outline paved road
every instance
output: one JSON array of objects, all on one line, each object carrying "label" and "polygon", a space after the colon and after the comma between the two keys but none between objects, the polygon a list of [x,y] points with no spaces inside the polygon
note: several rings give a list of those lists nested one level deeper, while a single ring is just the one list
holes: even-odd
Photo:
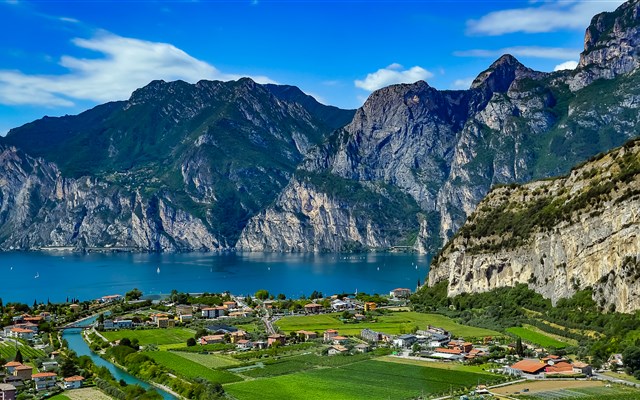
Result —
[{"label": "paved road", "polygon": [[597,373],[594,373],[593,378],[595,379],[617,383],[623,384],[640,388],[640,384],[626,380],[620,378],[612,377],[605,375]]}]

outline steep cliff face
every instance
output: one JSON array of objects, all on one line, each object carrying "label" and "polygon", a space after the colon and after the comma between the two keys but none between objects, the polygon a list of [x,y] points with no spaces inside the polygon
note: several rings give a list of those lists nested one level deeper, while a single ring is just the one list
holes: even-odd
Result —
[{"label": "steep cliff face", "polygon": [[[390,246],[407,244],[419,251],[433,251],[456,232],[494,184],[519,182],[566,173],[570,167],[596,154],[620,145],[637,135],[639,122],[640,76],[638,72],[639,33],[638,0],[621,5],[617,11],[596,16],[587,31],[585,49],[578,70],[569,72],[541,73],[525,67],[512,56],[504,55],[477,77],[468,91],[438,91],[424,82],[407,85],[395,85],[375,91],[356,113],[352,122],[331,137],[329,141],[309,153],[299,171],[348,181],[366,188],[388,185],[410,196],[418,207],[418,213],[405,209],[404,229],[395,238],[379,236],[377,242]],[[248,250],[306,251],[308,240],[316,240],[315,248],[341,248],[340,243],[358,242],[365,248],[376,240],[362,240],[369,230],[367,223],[357,224],[355,229],[336,233],[329,230],[307,237],[301,231],[293,241],[280,236],[295,217],[287,212],[296,200],[297,185],[288,185],[267,212],[256,214],[240,236],[239,247]],[[342,191],[332,191],[333,202],[345,202],[352,187],[347,183]],[[327,195],[327,191],[315,185],[314,190],[317,196]],[[302,245],[291,247],[295,241]]]},{"label": "steep cliff face", "polygon": [[259,85],[247,78],[233,82],[201,81],[196,84],[156,81],[134,92],[128,101],[105,104],[76,116],[42,119],[12,130],[0,143],[6,153],[2,178],[12,184],[5,188],[0,248],[30,248],[46,246],[61,246],[78,248],[107,247],[129,247],[136,250],[159,251],[213,250],[233,247],[247,220],[274,200],[310,148],[322,142],[326,135],[351,119],[353,112],[322,105],[292,86]]},{"label": "steep cliff face", "polygon": [[30,157],[13,147],[0,147],[0,249],[32,249],[60,247],[78,249],[104,249],[146,251],[214,250],[225,248],[200,220],[172,206],[170,198],[159,195],[146,199],[140,195],[91,178],[72,179],[64,178],[54,164]]},{"label": "steep cliff face", "polygon": [[555,302],[559,299],[570,297],[578,290],[593,287],[594,298],[604,308],[625,312],[640,309],[640,192],[640,139],[628,143],[623,147],[576,168],[566,177],[529,183],[521,186],[513,185],[496,188],[482,201],[467,222],[434,260],[429,275],[429,286],[445,280],[449,282],[448,292],[451,296],[467,292],[483,292],[499,287],[525,283],[532,289]]}]

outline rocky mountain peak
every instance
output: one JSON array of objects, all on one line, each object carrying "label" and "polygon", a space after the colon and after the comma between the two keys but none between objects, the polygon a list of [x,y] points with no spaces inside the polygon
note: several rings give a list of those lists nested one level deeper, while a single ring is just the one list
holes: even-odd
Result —
[{"label": "rocky mountain peak", "polygon": [[640,58],[638,52],[640,45],[640,0],[632,0],[623,4],[614,11],[602,13],[595,16],[586,30],[584,44],[584,50],[581,54],[577,74],[569,84],[573,91],[578,90],[598,79],[611,79],[619,75],[630,73],[640,67]]},{"label": "rocky mountain peak", "polygon": [[509,54],[505,54],[495,61],[489,68],[478,75],[471,85],[472,89],[485,87],[494,92],[506,92],[509,88],[512,82],[517,78],[521,76],[533,73],[533,71],[522,64],[513,56]]}]

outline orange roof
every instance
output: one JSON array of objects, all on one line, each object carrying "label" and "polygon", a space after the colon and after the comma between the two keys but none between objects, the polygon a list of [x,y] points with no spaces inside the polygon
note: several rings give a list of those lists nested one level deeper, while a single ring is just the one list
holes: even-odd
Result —
[{"label": "orange roof", "polygon": [[344,352],[349,350],[345,347],[341,345],[335,345],[331,347],[341,352]]},{"label": "orange roof", "polygon": [[15,367],[16,370],[32,370],[33,368],[29,366],[21,365]]},{"label": "orange roof", "polygon": [[249,340],[245,339],[241,339],[240,341],[239,339],[237,343],[240,344],[246,344],[250,342]]},{"label": "orange roof", "polygon": [[44,378],[53,377],[57,377],[57,374],[50,372],[40,372],[42,373],[37,373],[32,375],[32,378]]},{"label": "orange roof", "polygon": [[573,367],[570,363],[563,361],[559,362],[555,363],[557,364],[551,365],[546,367],[546,372],[549,373],[556,373],[573,372]]},{"label": "orange roof", "polygon": [[518,362],[512,365],[510,368],[520,370],[526,373],[534,374],[539,372],[544,369],[546,365],[538,360],[532,359],[526,359]]},{"label": "orange roof", "polygon": [[332,329],[328,329],[330,330],[326,330],[325,333],[336,333],[339,331]]},{"label": "orange roof", "polygon": [[314,334],[314,335],[317,333],[310,331],[302,330],[298,330],[296,333],[300,334],[309,335]]},{"label": "orange roof", "polygon": [[306,308],[313,308],[322,307],[322,305],[314,303],[310,303],[303,306]]},{"label": "orange roof", "polygon": [[348,338],[343,336],[335,336],[331,339],[336,340],[348,340]]},{"label": "orange roof", "polygon": [[436,352],[450,354],[454,354],[459,355],[463,352],[461,350],[457,349],[440,348],[436,348],[435,351]]},{"label": "orange roof", "polygon": [[81,376],[75,375],[77,376],[72,376],[64,379],[65,382],[70,382],[83,381],[85,378]]},{"label": "orange roof", "polygon": [[29,329],[17,328],[12,328],[11,330],[12,332],[23,333],[34,333],[34,331]]},{"label": "orange roof", "polygon": [[590,366],[589,364],[577,361],[573,363],[573,366],[577,368],[584,368]]},{"label": "orange roof", "polygon": [[4,367],[14,367],[21,366],[23,365],[19,362],[15,361],[11,361],[4,365]]}]

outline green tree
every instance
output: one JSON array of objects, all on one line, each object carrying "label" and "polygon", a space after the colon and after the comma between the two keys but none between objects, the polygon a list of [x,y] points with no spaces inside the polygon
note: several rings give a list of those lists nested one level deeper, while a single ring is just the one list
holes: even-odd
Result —
[{"label": "green tree", "polygon": [[97,319],[98,323],[100,324],[104,324],[104,314],[102,313],[100,313]]},{"label": "green tree", "polygon": [[15,356],[14,361],[21,363],[24,363],[23,356],[20,350],[18,349]]},{"label": "green tree", "polygon": [[60,371],[63,377],[68,377],[73,376],[78,374],[78,368],[75,361],[70,357],[65,357],[63,361],[60,366]]},{"label": "green tree", "polygon": [[636,346],[629,346],[624,350],[622,354],[626,372],[631,375],[633,375],[636,377],[640,376],[640,347]]},{"label": "green tree", "polygon": [[187,339],[186,345],[189,347],[192,347],[196,345],[196,341],[195,338],[191,338]]},{"label": "green tree", "polygon": [[520,337],[518,337],[516,341],[516,345],[515,350],[517,355],[518,354],[521,358],[524,354],[524,347],[522,343],[522,341]]},{"label": "green tree", "polygon": [[134,289],[130,291],[125,294],[125,299],[129,301],[130,300],[139,300],[142,296],[143,293],[139,290],[140,289],[135,288]]},{"label": "green tree", "polygon": [[264,289],[260,289],[255,293],[255,297],[261,300],[265,300],[269,298],[269,293],[268,291]]}]

